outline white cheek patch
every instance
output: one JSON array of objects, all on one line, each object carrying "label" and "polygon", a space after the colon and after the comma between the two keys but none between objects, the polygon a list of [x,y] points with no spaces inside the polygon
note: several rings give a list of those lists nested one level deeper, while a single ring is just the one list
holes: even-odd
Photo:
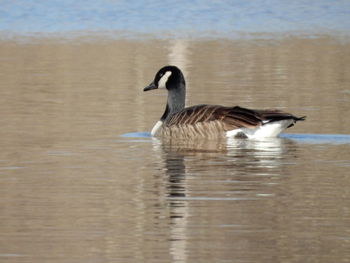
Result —
[{"label": "white cheek patch", "polygon": [[164,88],[166,88],[166,84],[168,80],[172,73],[171,71],[167,71],[160,79],[158,82],[158,87],[159,89]]}]

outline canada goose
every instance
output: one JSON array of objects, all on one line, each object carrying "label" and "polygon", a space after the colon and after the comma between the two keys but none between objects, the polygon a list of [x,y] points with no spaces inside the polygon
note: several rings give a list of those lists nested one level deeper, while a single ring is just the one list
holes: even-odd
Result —
[{"label": "canada goose", "polygon": [[175,66],[165,66],[158,71],[152,83],[143,89],[146,91],[164,88],[168,90],[168,97],[165,110],[159,121],[156,123],[151,132],[152,136],[180,137],[181,138],[206,137],[222,137],[253,138],[276,137],[284,130],[292,126],[298,121],[304,120],[306,117],[297,117],[287,113],[277,110],[256,110],[244,108],[237,106],[231,107],[227,107],[216,105],[197,105],[185,108],[185,102],[186,90],[184,77],[180,69]]}]

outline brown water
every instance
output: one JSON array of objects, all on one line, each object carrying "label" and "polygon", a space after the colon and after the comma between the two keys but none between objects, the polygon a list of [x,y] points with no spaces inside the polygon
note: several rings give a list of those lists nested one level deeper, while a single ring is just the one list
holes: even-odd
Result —
[{"label": "brown water", "polygon": [[[99,40],[95,42],[43,40],[31,42],[0,42],[0,49],[0,148],[0,262],[265,262],[350,262],[350,140],[333,141],[333,134],[350,134],[350,42],[325,37],[314,39],[288,38],[279,40]],[[141,89],[152,80],[156,71],[165,64],[176,64],[184,70],[188,86],[187,105],[204,103],[263,108],[279,108],[300,116],[307,115],[307,120],[290,129],[287,133],[301,133],[301,139],[292,136],[264,141],[240,141],[229,143],[210,141],[166,143],[146,137],[131,138],[129,133],[149,131],[163,112],[166,94],[160,91],[143,93]],[[315,134],[330,134],[320,140]]]}]

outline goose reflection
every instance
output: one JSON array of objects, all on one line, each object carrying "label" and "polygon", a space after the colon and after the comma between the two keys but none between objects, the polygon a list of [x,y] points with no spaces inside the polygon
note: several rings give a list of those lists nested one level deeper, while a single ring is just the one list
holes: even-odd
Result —
[{"label": "goose reflection", "polygon": [[185,178],[186,171],[184,161],[184,156],[175,152],[170,151],[166,152],[165,150],[164,155],[166,160],[164,164],[166,173],[168,177],[168,183],[169,181],[168,190],[168,197],[174,198],[179,197],[185,197],[185,188],[183,184],[183,182]]},{"label": "goose reflection", "polygon": [[[206,225],[213,215],[202,214],[204,209],[196,206],[205,206],[212,207],[213,202],[218,205],[212,213],[223,222],[228,221],[235,225],[234,213],[229,213],[226,207],[234,207],[245,214],[254,214],[257,208],[251,205],[247,206],[245,201],[260,200],[269,196],[273,196],[273,185],[271,188],[271,178],[285,173],[283,165],[295,156],[296,145],[288,139],[275,138],[268,140],[234,140],[230,141],[216,140],[183,141],[174,139],[164,140],[153,139],[153,148],[157,155],[161,158],[167,182],[166,189],[166,198],[170,211],[171,228],[170,235],[172,253],[178,262],[186,262],[188,242],[192,227],[196,225]],[[249,225],[251,219],[247,218],[244,224]]]},{"label": "goose reflection", "polygon": [[[211,181],[230,181],[234,186],[234,181],[244,182],[253,177],[267,177],[283,175],[283,166],[291,162],[295,158],[296,149],[296,145],[293,141],[283,138],[276,138],[261,140],[247,140],[243,139],[225,140],[198,140],[186,141],[171,138],[167,140],[160,140],[153,138],[153,148],[156,153],[161,159],[168,183],[167,188],[167,197],[171,199],[187,198],[194,198],[198,195],[195,191],[191,191],[187,182],[190,176],[191,183],[203,184],[206,180]],[[205,193],[210,197],[212,193],[209,192]],[[235,195],[234,191],[229,195]],[[195,185],[196,190],[199,185]],[[251,189],[256,191],[259,189]]]}]

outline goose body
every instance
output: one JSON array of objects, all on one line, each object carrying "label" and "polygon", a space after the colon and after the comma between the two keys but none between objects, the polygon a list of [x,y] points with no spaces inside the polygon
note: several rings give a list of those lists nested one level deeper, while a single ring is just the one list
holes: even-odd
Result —
[{"label": "goose body", "polygon": [[168,98],[165,110],[160,120],[156,123],[151,132],[152,136],[188,138],[204,137],[208,138],[223,137],[250,138],[250,139],[270,137],[276,137],[284,130],[294,125],[297,121],[304,120],[305,116],[300,118],[278,110],[256,110],[244,108],[238,106],[228,107],[217,105],[209,105],[205,104],[188,107],[185,108],[185,99],[186,93],[185,80],[180,69],[174,66],[165,66],[158,71],[152,83],[143,89],[145,91],[164,88],[168,90]]}]

